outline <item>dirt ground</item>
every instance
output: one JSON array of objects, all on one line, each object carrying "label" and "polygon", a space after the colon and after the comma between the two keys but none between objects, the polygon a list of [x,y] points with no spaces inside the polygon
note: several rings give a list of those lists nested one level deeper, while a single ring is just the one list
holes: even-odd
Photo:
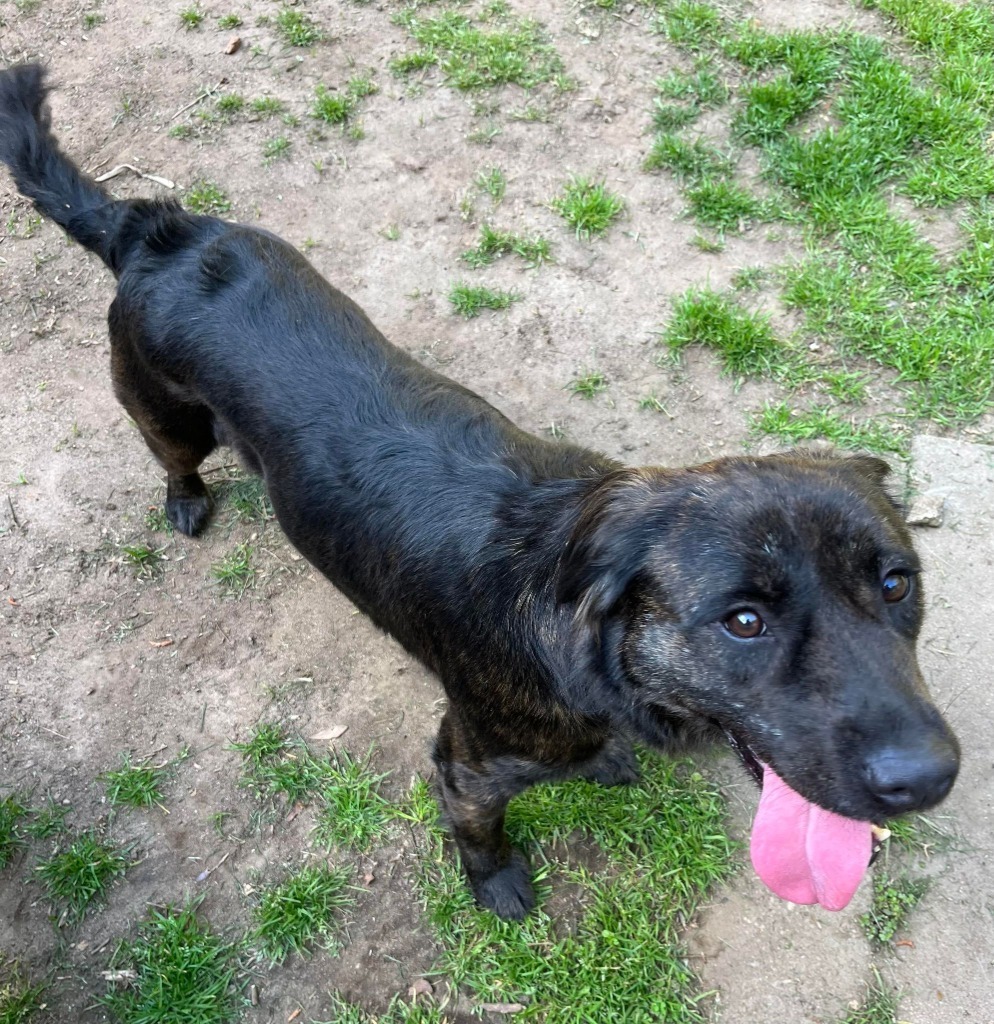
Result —
[{"label": "dirt ground", "polygon": [[[322,273],[354,298],[394,343],[481,393],[528,430],[563,429],[570,438],[632,463],[684,464],[742,450],[750,411],[775,392],[767,385],[732,386],[707,356],[691,351],[682,367],[657,366],[655,341],[672,298],[694,283],[723,287],[742,266],[783,262],[792,243],[756,232],[732,239],[720,255],[697,250],[674,182],[642,173],[653,81],[686,60],[649,29],[648,14],[635,5],[610,11],[549,0],[511,7],[543,22],[578,89],[534,98],[515,88],[469,97],[439,86],[432,71],[418,89],[389,72],[387,61],[414,46],[387,3],[311,3],[307,9],[327,35],[313,49],[287,49],[257,17],[277,11],[273,3],[206,4],[202,28],[187,32],[177,16],[183,5],[43,0],[34,13],[10,2],[0,7],[0,65],[41,57],[54,69],[53,125],[68,152],[96,174],[124,163],[187,187],[200,178],[218,182],[233,202],[229,217],[268,228],[302,247]],[[300,861],[309,828],[306,812],[289,827],[250,833],[252,801],[237,785],[238,758],[228,747],[261,718],[279,716],[308,737],[339,724],[354,752],[375,742],[395,795],[417,771],[426,774],[441,692],[435,681],[294,554],[275,526],[219,521],[200,542],[151,532],[144,515],[163,500],[162,475],[110,392],[105,321],[112,276],[49,223],[32,229],[29,209],[2,175],[0,186],[0,456],[0,791],[29,790],[72,802],[71,822],[84,824],[107,816],[96,774],[114,766],[121,751],[164,759],[188,742],[193,752],[169,790],[168,813],[126,813],[115,822],[115,836],[135,842],[141,858],[106,909],[66,939],[55,933],[25,856],[0,875],[0,948],[38,975],[61,963],[48,1003],[51,1020],[94,1022],[109,950],[150,905],[204,892],[204,912],[219,928],[246,919],[246,887]],[[874,966],[904,994],[902,1016],[915,1024],[994,1021],[991,762],[982,732],[992,707],[979,669],[994,658],[988,631],[992,480],[989,463],[979,497],[963,498],[964,484],[948,484],[947,501],[960,517],[921,541],[936,575],[923,655],[928,676],[965,740],[965,768],[955,795],[937,817],[962,840],[925,866],[939,880],[894,956],[874,958],[856,922],[869,894],[838,915],[780,904],[744,869],[690,928],[693,960],[723,1024],[833,1021],[864,994]],[[265,974],[261,1003],[246,1020],[325,1019],[332,988],[376,1011],[432,964],[436,952],[410,881],[411,845],[400,840],[369,857],[369,883],[341,958],[317,957]],[[603,239],[580,243],[548,205],[570,171],[603,178],[627,203],[626,217]],[[552,238],[556,262],[528,273],[509,258],[480,273],[458,261],[490,219],[498,226]],[[338,86],[367,71],[380,89],[361,103],[362,139],[317,125],[307,115],[317,82]],[[291,127],[242,115],[214,126],[190,120],[214,101],[204,90],[283,98],[301,123]],[[769,27],[876,21],[842,2],[758,3],[749,12]],[[467,321],[453,315],[446,296],[457,278],[518,289],[524,297],[508,311]],[[260,580],[242,600],[227,599],[210,577],[211,564],[245,540],[256,548]],[[727,783],[736,833],[746,830],[756,794],[730,763],[709,768]],[[166,545],[163,574],[139,580],[120,554],[125,544]],[[609,387],[589,403],[564,390],[570,380],[591,367],[605,373]],[[127,172],[109,182],[118,197],[168,194],[167,188]],[[494,164],[508,175],[507,197],[497,209],[473,179]],[[243,19],[241,50],[229,57],[216,18],[234,9]],[[929,465],[922,487],[943,486],[952,456],[915,453]],[[289,158],[264,165],[262,144],[282,132],[292,140]],[[513,120],[507,112],[533,101],[547,107],[547,121]],[[651,393],[665,402],[666,414],[639,409],[638,399]],[[233,460],[222,452],[209,479],[224,478]],[[198,124],[193,139],[171,138],[171,127]],[[969,579],[951,570],[967,545]],[[223,835],[209,816],[234,812]],[[103,23],[84,29],[87,10],[103,15]]]}]

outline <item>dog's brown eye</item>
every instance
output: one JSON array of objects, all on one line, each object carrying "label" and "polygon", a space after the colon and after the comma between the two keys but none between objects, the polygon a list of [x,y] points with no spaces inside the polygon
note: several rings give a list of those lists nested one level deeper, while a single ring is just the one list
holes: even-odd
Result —
[{"label": "dog's brown eye", "polygon": [[727,618],[723,623],[726,630],[734,636],[741,639],[753,639],[765,633],[766,626],[762,618],[754,611],[750,609],[742,609]]},{"label": "dog's brown eye", "polygon": [[909,576],[898,572],[892,572],[885,577],[882,584],[882,588],[884,600],[889,603],[895,603],[904,599],[910,591],[911,584]]}]

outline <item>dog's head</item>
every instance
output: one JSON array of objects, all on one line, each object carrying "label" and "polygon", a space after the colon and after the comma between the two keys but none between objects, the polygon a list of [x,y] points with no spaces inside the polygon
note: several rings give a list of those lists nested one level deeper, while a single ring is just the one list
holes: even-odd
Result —
[{"label": "dog's head", "polygon": [[648,719],[705,720],[722,728],[772,794],[775,781],[800,802],[789,810],[812,806],[858,822],[880,822],[898,813],[932,807],[947,795],[958,771],[959,751],[956,739],[929,697],[914,654],[923,608],[919,563],[899,509],[883,487],[887,464],[874,458],[792,454],[762,458],[730,458],[687,470],[620,470],[587,498],[558,577],[558,599],[573,603],[581,630],[613,649],[601,661],[630,706]]}]

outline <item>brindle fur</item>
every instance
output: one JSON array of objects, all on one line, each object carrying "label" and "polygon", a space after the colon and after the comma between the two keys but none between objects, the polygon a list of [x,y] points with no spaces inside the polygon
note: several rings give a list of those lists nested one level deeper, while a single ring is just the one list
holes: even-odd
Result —
[{"label": "brindle fur", "polygon": [[[265,482],[279,521],[292,543],[364,612],[440,677],[450,701],[434,748],[441,802],[478,902],[507,918],[521,918],[534,904],[527,863],[507,842],[503,818],[509,799],[536,782],[584,775],[611,786],[637,778],[632,740],[672,751],[727,730],[810,800],[850,817],[874,819],[935,804],[951,787],[958,761],[957,742],[927,695],[914,655],[923,610],[917,558],[898,509],[883,487],[887,466],[874,458],[800,454],[723,459],[690,469],[626,468],[594,452],[525,434],[481,398],[392,347],[355,304],[324,281],[298,252],[267,232],[192,215],[169,202],[113,201],[62,155],[50,133],[42,69],[25,65],[0,74],[0,152],[21,191],[76,239],[100,255],[120,281],[109,315],[114,389],[167,474],[167,515],[178,531],[195,536],[208,522],[212,503],[197,467],[218,444],[230,444]],[[744,606],[758,610],[768,624],[768,633],[746,642],[723,625]],[[910,574],[912,591],[901,603],[884,603],[880,581],[894,571]]]}]

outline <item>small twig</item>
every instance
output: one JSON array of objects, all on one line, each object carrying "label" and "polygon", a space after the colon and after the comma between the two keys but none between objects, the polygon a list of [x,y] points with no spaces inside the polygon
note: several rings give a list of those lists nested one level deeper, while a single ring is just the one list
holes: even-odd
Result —
[{"label": "small twig", "polygon": [[182,107],[167,120],[171,121],[187,110],[197,105],[210,96],[214,94],[223,83],[223,78],[215,86],[202,90],[200,94],[194,100]]},{"label": "small twig", "polygon": [[16,514],[10,495],[7,495],[7,500],[13,523],[16,528],[21,528],[21,524]]},{"label": "small twig", "polygon": [[63,735],[45,726],[40,726],[43,730],[52,734],[64,740],[68,741],[69,737]]}]

